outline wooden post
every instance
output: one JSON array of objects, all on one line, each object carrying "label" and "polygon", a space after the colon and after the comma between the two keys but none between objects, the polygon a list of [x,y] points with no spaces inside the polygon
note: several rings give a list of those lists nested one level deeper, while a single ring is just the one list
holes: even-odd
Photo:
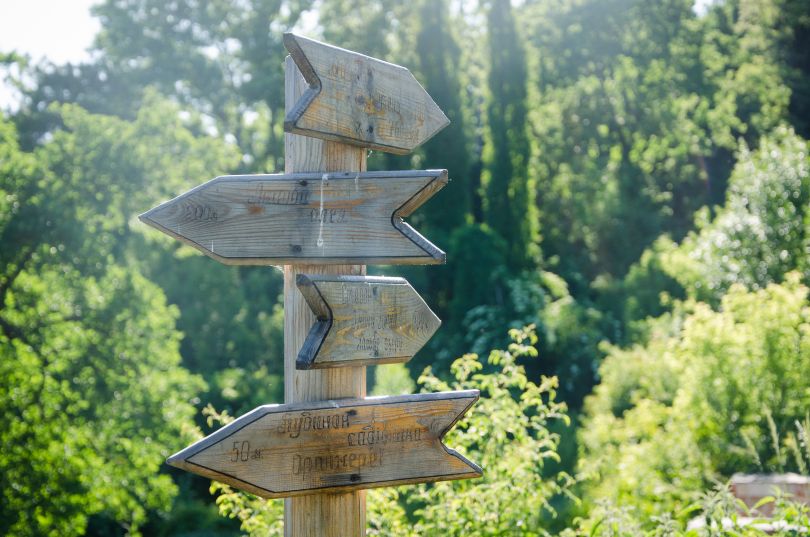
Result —
[{"label": "wooden post", "polygon": [[[284,265],[284,307],[285,311],[284,352],[285,403],[316,401],[341,398],[361,398],[366,396],[366,372],[364,366],[300,371],[296,369],[297,355],[316,319],[296,285],[297,273],[365,275],[365,265]],[[365,535],[366,519],[366,502],[365,491],[346,493],[312,495],[285,499],[285,537],[360,537]],[[285,138],[285,172],[357,172],[366,170],[366,149],[329,141],[286,133]],[[285,107],[288,112],[308,87],[292,59],[288,57],[285,64]]]}]

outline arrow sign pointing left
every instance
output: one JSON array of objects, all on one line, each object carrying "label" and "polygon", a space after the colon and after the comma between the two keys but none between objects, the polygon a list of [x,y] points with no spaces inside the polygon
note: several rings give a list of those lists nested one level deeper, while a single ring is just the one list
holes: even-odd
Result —
[{"label": "arrow sign pointing left", "polygon": [[400,154],[408,153],[426,141],[449,124],[449,120],[408,69],[354,52],[288,33],[284,37],[284,44],[310,87],[285,117],[285,131]]},{"label": "arrow sign pointing left", "polygon": [[481,477],[482,469],[442,443],[443,436],[467,411],[480,396],[477,390],[283,405],[268,405],[257,408],[214,433],[169,458],[168,463],[179,468],[232,485],[265,498],[277,498],[327,492],[336,492],[413,483]]},{"label": "arrow sign pointing left", "polygon": [[298,355],[296,366],[301,369],[383,364],[387,363],[406,362],[426,343],[442,323],[404,278],[357,276],[321,276],[298,274],[296,283],[318,321],[311,330]]},{"label": "arrow sign pointing left", "polygon": [[296,173],[292,174],[225,176],[214,179],[141,215],[142,221],[200,250],[207,255],[225,264],[293,264],[310,263],[333,264],[432,264],[444,262],[446,254],[402,221],[448,182],[446,170],[345,173]]}]

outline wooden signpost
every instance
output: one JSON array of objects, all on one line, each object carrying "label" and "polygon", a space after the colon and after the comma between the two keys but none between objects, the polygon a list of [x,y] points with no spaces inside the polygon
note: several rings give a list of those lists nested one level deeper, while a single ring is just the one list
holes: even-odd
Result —
[{"label": "wooden signpost", "polygon": [[306,173],[230,176],[218,177],[141,215],[142,221],[198,249],[210,257],[227,264],[290,264],[312,262],[333,264],[368,263],[431,264],[444,262],[446,254],[402,221],[448,182],[446,170],[344,173]]},{"label": "wooden signpost", "polygon": [[409,153],[449,124],[449,120],[409,71],[403,67],[288,33],[284,35],[284,43],[309,86],[301,97],[288,112],[285,121],[285,131],[400,154]]},{"label": "wooden signpost", "polygon": [[430,338],[442,323],[404,278],[345,276],[312,276],[299,274],[296,284],[319,321],[312,328],[298,356],[297,369],[337,367],[347,365],[370,365],[401,362],[407,362]]},{"label": "wooden signpost", "polygon": [[206,477],[227,483],[265,498],[288,497],[323,492],[332,492],[442,480],[481,477],[481,468],[442,444],[442,437],[478,398],[478,390],[466,391],[306,403],[261,406],[168,459],[169,464]]},{"label": "wooden signpost", "polygon": [[403,278],[365,277],[365,264],[432,264],[445,262],[445,254],[402,221],[448,182],[446,170],[366,172],[366,148],[406,154],[448,124],[448,120],[406,68],[287,33],[283,39],[291,55],[285,63],[285,174],[218,177],[141,215],[141,220],[223,263],[241,265],[283,265],[285,405],[263,405],[168,459],[170,464],[269,498],[285,497],[285,537],[359,537],[365,535],[365,488],[478,477],[483,470],[442,443],[445,434],[479,398],[477,390],[365,399],[365,365],[407,361],[427,342],[441,322]]}]

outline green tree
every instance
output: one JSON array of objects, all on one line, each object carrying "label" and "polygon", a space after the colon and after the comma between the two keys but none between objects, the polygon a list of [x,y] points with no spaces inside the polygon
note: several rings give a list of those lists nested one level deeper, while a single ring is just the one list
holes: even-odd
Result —
[{"label": "green tree", "polygon": [[780,52],[780,58],[784,63],[786,72],[784,77],[791,90],[791,96],[789,108],[791,125],[797,130],[798,134],[805,138],[810,138],[810,11],[806,0],[782,0],[779,4],[778,15],[775,26],[779,31],[778,41]]},{"label": "green tree", "polygon": [[533,81],[537,91],[532,112],[532,129],[538,139],[533,171],[538,181],[544,254],[552,263],[553,268],[571,282],[577,297],[597,292],[616,277],[621,277],[642,252],[665,229],[680,237],[690,225],[692,211],[706,202],[704,182],[698,161],[701,152],[692,115],[703,83],[699,61],[699,35],[689,1],[675,0],[653,4],[629,0],[565,2],[559,9],[551,3],[528,4],[524,14],[530,22],[536,77]]},{"label": "green tree", "polygon": [[[46,231],[28,235],[43,237],[54,234],[86,271],[113,261],[132,264],[164,289],[169,301],[180,308],[179,330],[189,335],[181,343],[184,365],[204,376],[210,388],[205,400],[234,412],[251,408],[262,401],[281,399],[283,370],[281,329],[283,314],[278,304],[282,283],[280,273],[268,268],[223,266],[134,220],[134,216],[236,166],[239,154],[232,145],[204,136],[195,136],[199,119],[192,114],[187,122],[180,119],[181,109],[150,92],[133,122],[107,116],[93,115],[74,106],[57,109],[66,128],[54,134],[53,141],[38,150],[56,176],[65,179],[49,185],[48,208],[61,216],[64,225],[46,227],[47,218],[32,216],[19,219],[15,226],[39,225]],[[18,255],[30,250],[24,237],[10,236],[9,241],[19,244]]]},{"label": "green tree", "polygon": [[[469,166],[472,149],[470,142],[469,99],[463,88],[471,85],[470,65],[479,53],[477,49],[463,51],[459,44],[459,35],[469,36],[476,30],[460,17],[451,13],[447,1],[424,1],[412,16],[416,27],[414,48],[417,52],[415,73],[424,83],[426,89],[450,120],[450,124],[422,147],[416,157],[421,168],[448,168],[450,183],[430,200],[417,215],[415,222],[433,242],[447,251],[448,265],[421,269],[414,276],[424,281],[424,287],[436,312],[446,323],[447,328],[430,341],[425,355],[437,357],[445,366],[465,348],[456,336],[463,333],[463,318],[467,311],[478,305],[494,302],[496,293],[485,285],[471,285],[479,277],[490,283],[498,284],[490,275],[502,266],[504,250],[498,238],[493,237],[491,230],[482,228],[480,222],[473,223],[472,207],[481,205],[480,167]],[[417,372],[429,363],[423,360],[410,368]],[[479,259],[471,258],[471,244],[477,244],[475,252]],[[407,276],[418,271],[408,269]],[[473,237],[483,240],[479,244]]]},{"label": "green tree", "polygon": [[0,436],[4,448],[0,456],[0,533],[12,535],[83,535],[89,526],[110,525],[116,533],[138,534],[150,513],[165,512],[177,490],[169,477],[158,470],[179,439],[187,439],[194,408],[191,401],[204,386],[202,380],[180,367],[179,334],[174,328],[178,311],[167,304],[162,291],[143,277],[135,267],[116,263],[110,238],[115,235],[116,207],[94,219],[91,206],[105,195],[117,196],[116,185],[97,182],[98,178],[61,176],[51,167],[48,145],[35,155],[20,152],[13,127],[4,118],[0,120],[0,197],[5,203],[0,221],[0,235],[16,247],[3,249],[0,304],[0,413],[5,424]]},{"label": "green tree", "polygon": [[201,379],[180,368],[179,333],[173,328],[178,310],[167,305],[161,290],[132,270],[110,265],[100,279],[84,277],[70,268],[57,266],[19,274],[7,294],[0,315],[0,409],[5,422],[11,424],[0,435],[4,448],[0,463],[3,496],[0,529],[6,535],[84,535],[88,526],[109,527],[108,531],[138,535],[150,512],[167,512],[177,491],[169,476],[158,472],[166,456],[181,443],[191,439],[188,428],[194,413],[191,401],[203,387]]},{"label": "green tree", "polygon": [[693,226],[693,213],[702,206],[722,203],[739,136],[752,145],[786,118],[790,92],[781,75],[776,48],[777,35],[765,28],[775,11],[768,3],[750,2],[746,10],[735,9],[734,2],[720,2],[698,19],[689,0],[649,3],[627,0],[561,2],[529,2],[521,13],[528,23],[535,78],[531,127],[537,143],[532,171],[538,180],[544,256],[552,262],[551,268],[571,282],[575,296],[598,295],[621,279],[645,249],[664,232],[679,241]]},{"label": "green tree", "polygon": [[[178,267],[190,252],[146,231],[134,218],[135,214],[186,188],[215,169],[227,169],[237,160],[233,148],[211,138],[194,137],[177,108],[152,94],[133,122],[92,114],[72,105],[53,110],[65,126],[33,153],[20,152],[13,127],[5,120],[0,123],[0,187],[3,204],[0,237],[15,247],[0,250],[0,351],[3,355],[0,377],[0,396],[7,421],[16,423],[2,439],[4,445],[20,447],[3,452],[4,496],[3,530],[16,534],[106,534],[156,530],[155,519],[168,520],[176,487],[159,469],[164,458],[191,438],[194,398],[206,388],[202,380],[179,366],[178,309],[167,305],[164,293],[142,275],[160,268],[160,260],[179,255]],[[273,391],[265,370],[250,366],[253,386]],[[206,311],[215,319],[219,298],[212,293]],[[241,398],[262,397],[261,391],[239,392]],[[36,454],[34,470],[26,472],[31,456],[27,449]],[[251,390],[247,381],[238,385],[238,390]],[[278,315],[264,322],[277,325]],[[217,378],[208,373],[215,389]],[[231,355],[242,358],[238,348]]]},{"label": "green tree", "polygon": [[452,25],[447,0],[422,2],[417,13],[419,27],[415,37],[415,47],[419,61],[417,71],[424,83],[426,90],[450,120],[450,124],[424,145],[420,164],[427,168],[447,168],[452,181],[430,201],[430,205],[425,208],[423,221],[428,229],[436,231],[445,237],[468,221],[473,196],[481,195],[470,188],[469,171],[469,154],[463,104],[462,79],[459,67],[462,59],[461,51]]},{"label": "green tree", "polygon": [[535,184],[528,171],[530,149],[527,130],[527,70],[524,45],[517,31],[510,0],[493,0],[487,9],[488,51],[489,57],[487,118],[489,134],[485,148],[486,223],[507,242],[507,266],[514,275],[521,270],[534,268],[538,262],[539,252],[537,245],[539,238],[537,207],[535,201]]},{"label": "green tree", "polygon": [[[447,168],[451,181],[420,210],[420,217],[416,222],[430,240],[445,247],[450,260],[462,253],[452,248],[451,235],[469,221],[473,196],[479,195],[471,186],[469,173],[467,136],[462,98],[460,65],[462,58],[446,0],[436,1],[423,1],[416,12],[418,28],[415,37],[415,48],[418,60],[416,71],[427,91],[450,120],[450,124],[424,145],[418,156],[420,168]],[[439,315],[444,316],[449,313],[448,307],[454,296],[453,281],[464,276],[458,270],[469,271],[473,268],[468,265],[455,265],[456,271],[451,271],[451,265],[423,269],[427,292],[433,299]]]}]

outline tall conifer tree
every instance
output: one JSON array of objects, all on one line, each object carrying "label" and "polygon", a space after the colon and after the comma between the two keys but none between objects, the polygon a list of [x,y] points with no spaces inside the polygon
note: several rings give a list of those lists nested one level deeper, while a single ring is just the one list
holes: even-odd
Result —
[{"label": "tall conifer tree", "polygon": [[[427,168],[447,168],[451,182],[434,197],[422,213],[424,231],[438,243],[448,249],[448,258],[453,259],[457,255],[450,246],[450,235],[465,224],[470,210],[472,193],[470,188],[468,159],[462,103],[460,72],[461,68],[461,51],[449,24],[449,9],[447,0],[422,0],[418,12],[415,50],[418,58],[417,74],[428,92],[450,120],[450,124],[423,146],[421,166]],[[452,282],[458,275],[454,273],[455,267],[448,265],[441,267],[432,267],[424,273],[428,291],[437,301],[436,308],[443,313],[452,297]]]},{"label": "tall conifer tree", "polygon": [[460,73],[461,51],[448,23],[448,0],[423,0],[419,12],[419,29],[416,41],[416,49],[418,54],[420,77],[428,92],[450,120],[450,124],[424,145],[424,166],[430,168],[447,168],[452,181],[431,200],[433,205],[441,206],[441,210],[425,212],[428,226],[446,234],[464,223],[470,210],[471,193],[468,187],[469,180],[468,175],[469,169],[462,107]]},{"label": "tall conifer tree", "polygon": [[538,213],[535,202],[534,182],[528,176],[529,142],[527,131],[527,71],[524,47],[517,32],[510,0],[491,0],[487,14],[490,69],[488,78],[489,94],[488,110],[489,128],[489,146],[486,150],[486,222],[507,242],[507,260],[510,271],[514,272],[535,266],[539,255],[537,244],[539,237]]}]

